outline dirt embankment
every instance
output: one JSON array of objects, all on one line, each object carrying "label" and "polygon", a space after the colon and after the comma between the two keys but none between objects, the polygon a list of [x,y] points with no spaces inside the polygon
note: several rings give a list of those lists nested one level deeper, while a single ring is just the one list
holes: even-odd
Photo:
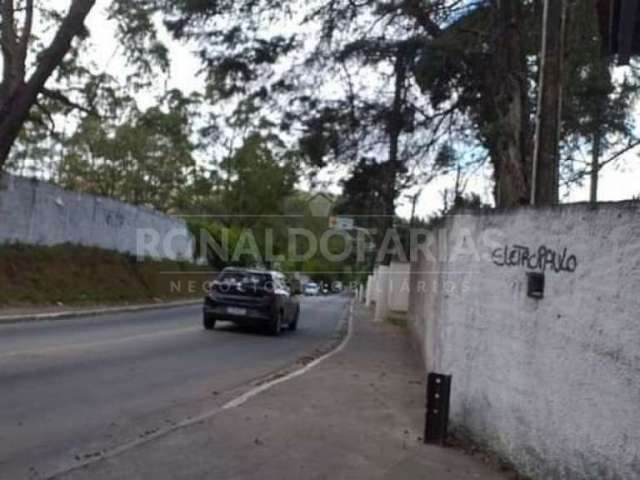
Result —
[{"label": "dirt embankment", "polygon": [[213,274],[206,268],[182,262],[149,260],[140,263],[135,257],[115,252],[73,245],[63,245],[51,247],[41,247],[21,245],[0,245],[0,308],[36,305],[80,305],[137,303],[162,300],[175,300],[203,296],[202,284],[212,278]]}]

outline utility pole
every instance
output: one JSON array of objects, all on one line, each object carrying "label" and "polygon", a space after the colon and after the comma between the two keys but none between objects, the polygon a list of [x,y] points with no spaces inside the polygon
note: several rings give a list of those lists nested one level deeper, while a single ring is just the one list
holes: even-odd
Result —
[{"label": "utility pole", "polygon": [[419,198],[422,192],[422,188],[413,195],[410,195],[409,198],[411,199],[412,203],[411,215],[410,220],[410,225],[411,229],[414,225],[415,221],[415,216],[416,206]]},{"label": "utility pole", "polygon": [[553,205],[558,203],[559,173],[559,147],[561,128],[561,122],[565,41],[567,26],[568,0],[545,0],[542,37],[542,46],[540,61],[538,104],[531,190],[531,205]]},{"label": "utility pole", "polygon": [[[603,141],[606,133],[605,128],[602,124],[607,104],[607,98],[598,97],[593,100],[592,128],[593,126],[592,143],[592,153],[590,179],[590,201],[593,205],[597,203],[600,166],[600,158],[603,148]],[[604,57],[598,60],[595,82],[599,86],[609,85],[611,81],[608,59]]]},{"label": "utility pole", "polygon": [[599,162],[601,150],[602,132],[600,128],[596,127],[597,128],[593,135],[592,150],[592,157],[590,179],[590,203],[597,204],[598,186],[600,165]]}]

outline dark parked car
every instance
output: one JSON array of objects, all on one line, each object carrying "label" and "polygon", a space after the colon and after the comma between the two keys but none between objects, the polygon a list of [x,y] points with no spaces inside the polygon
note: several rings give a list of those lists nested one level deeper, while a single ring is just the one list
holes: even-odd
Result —
[{"label": "dark parked car", "polygon": [[296,330],[299,316],[300,308],[296,292],[289,287],[283,274],[279,272],[237,268],[225,268],[211,285],[204,302],[203,317],[203,324],[205,329],[213,329],[217,320],[230,321],[240,325],[257,326],[266,327],[271,334],[278,335],[285,326],[290,330]]}]

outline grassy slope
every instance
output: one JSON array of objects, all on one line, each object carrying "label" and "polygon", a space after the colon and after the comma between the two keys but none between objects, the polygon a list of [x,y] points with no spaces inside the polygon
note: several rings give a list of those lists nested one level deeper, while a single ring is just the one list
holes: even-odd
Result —
[{"label": "grassy slope", "polygon": [[[72,305],[99,303],[121,303],[176,299],[203,295],[201,283],[212,276],[203,273],[203,268],[184,263],[165,261],[158,262],[154,261],[136,262],[134,258],[115,252],[72,245],[63,245],[52,247],[40,247],[20,245],[0,245],[0,306],[43,305],[61,303]],[[172,291],[171,281],[180,284],[180,291]]]}]

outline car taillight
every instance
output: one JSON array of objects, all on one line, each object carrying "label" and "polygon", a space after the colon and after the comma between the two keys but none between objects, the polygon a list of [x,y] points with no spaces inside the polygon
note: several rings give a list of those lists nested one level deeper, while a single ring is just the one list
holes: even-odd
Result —
[{"label": "car taillight", "polygon": [[210,284],[207,295],[207,297],[213,300],[214,300],[218,297],[219,293],[218,289],[219,287],[219,283],[215,281],[214,282]]},{"label": "car taillight", "polygon": [[267,301],[271,301],[275,296],[275,292],[273,289],[267,288],[263,288],[262,291],[262,296],[263,300]]}]

